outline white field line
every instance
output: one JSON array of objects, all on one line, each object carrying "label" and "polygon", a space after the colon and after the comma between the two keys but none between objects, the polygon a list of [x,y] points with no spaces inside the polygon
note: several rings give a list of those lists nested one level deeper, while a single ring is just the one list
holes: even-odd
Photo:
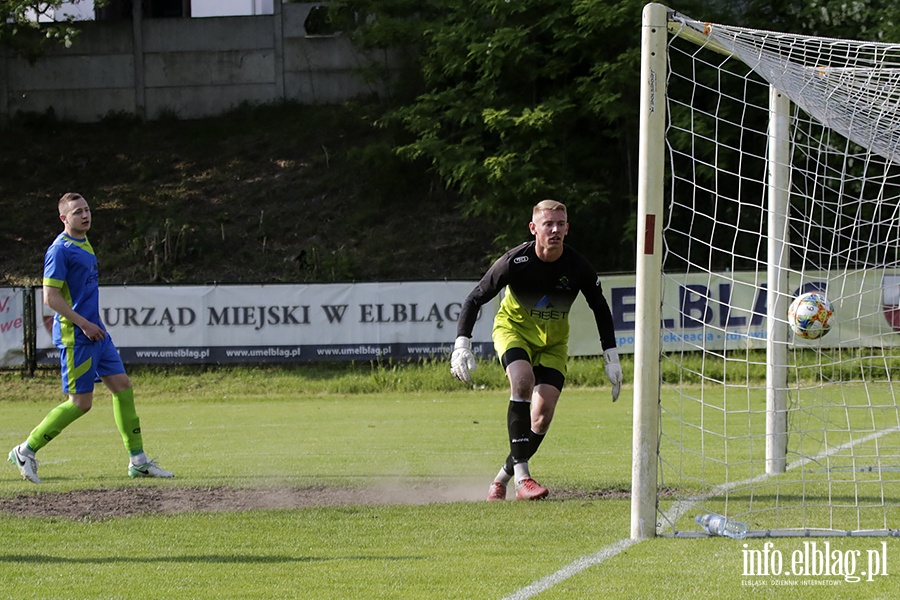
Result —
[{"label": "white field line", "polygon": [[587,569],[617,555],[639,541],[635,539],[626,538],[609,545],[595,553],[578,559],[554,573],[534,582],[510,595],[504,600],[526,600]]},{"label": "white field line", "polygon": [[[613,543],[590,555],[582,557],[567,565],[556,572],[540,579],[504,598],[503,600],[527,600],[546,590],[587,569],[617,555],[642,540],[638,539],[626,538]],[[747,480],[723,484],[711,490],[705,495],[688,500],[677,502],[664,514],[663,522],[672,523],[701,501],[721,494],[735,487],[762,482],[771,475],[763,474]],[[815,462],[842,451],[879,438],[888,434],[900,432],[900,426],[896,426],[829,449],[815,456],[802,458],[789,464],[786,468],[790,470],[811,462]]]}]

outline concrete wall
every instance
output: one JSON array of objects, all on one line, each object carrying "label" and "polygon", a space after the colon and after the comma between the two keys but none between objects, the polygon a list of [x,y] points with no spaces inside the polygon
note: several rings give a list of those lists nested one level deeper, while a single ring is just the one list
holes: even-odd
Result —
[{"label": "concrete wall", "polygon": [[378,92],[359,75],[358,68],[375,60],[387,64],[397,60],[385,53],[375,57],[359,55],[345,36],[308,36],[303,25],[314,3],[275,3],[275,15],[185,19],[141,19],[139,11],[131,22],[85,22],[72,48],[57,48],[34,63],[0,53],[0,123],[21,111],[41,113],[52,107],[57,117],[83,122],[95,122],[111,112],[135,114],[150,121],[166,113],[187,119],[218,115],[244,102],[259,103],[287,100],[308,104],[333,103]]}]

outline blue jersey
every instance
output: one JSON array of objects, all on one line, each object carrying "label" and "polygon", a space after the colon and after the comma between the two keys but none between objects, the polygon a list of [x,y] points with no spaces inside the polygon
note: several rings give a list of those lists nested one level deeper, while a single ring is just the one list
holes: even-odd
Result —
[{"label": "blue jersey", "polygon": [[[81,316],[103,328],[99,313],[99,280],[98,261],[87,238],[77,239],[61,233],[46,251],[43,278],[43,285],[58,288],[63,299]],[[69,320],[56,314],[54,318],[53,333],[53,342],[58,347],[72,347],[76,344],[91,343],[80,329]]]}]

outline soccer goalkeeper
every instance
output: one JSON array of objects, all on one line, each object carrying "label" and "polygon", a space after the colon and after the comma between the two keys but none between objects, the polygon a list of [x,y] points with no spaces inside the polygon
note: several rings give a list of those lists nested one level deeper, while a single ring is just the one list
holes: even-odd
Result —
[{"label": "soccer goalkeeper", "polygon": [[505,500],[509,482],[514,479],[517,499],[534,500],[546,498],[550,492],[531,477],[528,462],[537,451],[548,430],[565,381],[568,353],[569,311],[579,292],[584,295],[595,316],[603,352],[606,373],[612,384],[612,401],[618,400],[623,377],[615,342],[613,319],[596,271],[588,260],[563,241],[569,229],[565,204],[552,200],[543,200],[534,207],[529,228],[535,239],[511,249],[495,262],[464,301],[458,323],[457,337],[451,359],[451,373],[463,382],[469,382],[476,363],[471,348],[471,337],[479,308],[507,288],[493,325],[493,342],[510,384],[510,400],[507,413],[510,454],[489,488],[488,501]]}]

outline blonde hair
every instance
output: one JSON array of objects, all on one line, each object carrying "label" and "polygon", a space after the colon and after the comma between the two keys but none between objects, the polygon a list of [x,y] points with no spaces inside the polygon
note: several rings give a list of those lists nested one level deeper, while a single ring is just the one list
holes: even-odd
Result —
[{"label": "blonde hair", "polygon": [[542,211],[546,210],[555,211],[562,211],[567,214],[567,209],[565,205],[558,201],[550,199],[545,199],[536,204],[533,209],[533,218],[538,215]]},{"label": "blonde hair", "polygon": [[58,201],[58,209],[60,216],[66,213],[67,204],[72,201],[83,199],[82,195],[78,193],[69,192],[64,194]]}]

